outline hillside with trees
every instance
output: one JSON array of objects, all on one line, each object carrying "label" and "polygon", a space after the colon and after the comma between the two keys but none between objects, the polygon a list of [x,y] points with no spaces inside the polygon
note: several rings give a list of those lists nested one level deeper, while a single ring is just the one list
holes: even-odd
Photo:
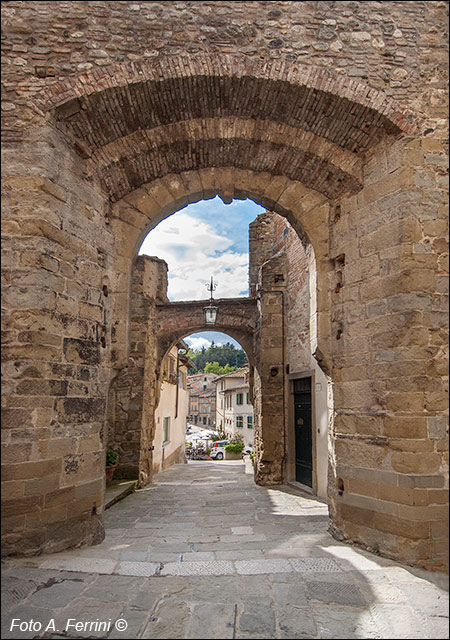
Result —
[{"label": "hillside with trees", "polygon": [[215,373],[219,375],[223,375],[241,368],[246,365],[248,361],[245,352],[241,349],[237,348],[231,343],[227,343],[218,347],[213,341],[208,349],[204,347],[200,350],[189,350],[187,355],[195,365],[195,369],[190,369],[189,373],[197,373],[204,372]]}]

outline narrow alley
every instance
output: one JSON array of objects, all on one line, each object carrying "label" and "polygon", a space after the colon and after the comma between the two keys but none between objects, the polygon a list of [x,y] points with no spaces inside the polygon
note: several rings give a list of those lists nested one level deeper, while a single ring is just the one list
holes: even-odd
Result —
[{"label": "narrow alley", "polygon": [[402,565],[335,540],[327,532],[327,505],[291,487],[258,487],[239,460],[176,465],[158,475],[154,484],[134,493],[105,513],[106,539],[98,546],[36,557],[6,560],[3,573],[2,636],[6,638],[328,638],[448,638],[448,611],[447,576]]}]

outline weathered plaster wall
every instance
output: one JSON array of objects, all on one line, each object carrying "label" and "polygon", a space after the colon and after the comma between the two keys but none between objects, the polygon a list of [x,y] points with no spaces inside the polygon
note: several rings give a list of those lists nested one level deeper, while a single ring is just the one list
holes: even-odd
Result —
[{"label": "weathered plaster wall", "polygon": [[[186,462],[185,451],[185,434],[189,403],[189,397],[187,389],[180,387],[177,379],[176,385],[166,380],[162,382],[159,402],[155,412],[155,436],[153,440],[154,451],[152,456],[153,466],[153,474],[174,464]],[[170,418],[169,442],[164,442],[163,435],[163,424],[164,418]],[[178,347],[174,345],[169,354],[177,361]],[[187,367],[179,363],[179,369],[186,375]]]}]

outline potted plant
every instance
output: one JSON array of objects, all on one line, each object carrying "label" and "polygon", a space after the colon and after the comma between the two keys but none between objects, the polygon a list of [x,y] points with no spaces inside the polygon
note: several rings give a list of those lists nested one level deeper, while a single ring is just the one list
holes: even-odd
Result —
[{"label": "potted plant", "polygon": [[108,486],[111,484],[113,477],[117,464],[119,457],[119,453],[116,451],[107,448],[106,453],[106,464],[105,468],[106,476],[106,485]]},{"label": "potted plant", "polygon": [[242,454],[244,447],[244,443],[231,443],[225,446],[225,459],[232,460],[237,460],[242,458]]},{"label": "potted plant", "polygon": [[235,433],[232,437],[229,442],[225,447],[225,459],[231,460],[236,459],[242,459],[242,453],[245,447],[244,442],[243,436],[239,433]]}]

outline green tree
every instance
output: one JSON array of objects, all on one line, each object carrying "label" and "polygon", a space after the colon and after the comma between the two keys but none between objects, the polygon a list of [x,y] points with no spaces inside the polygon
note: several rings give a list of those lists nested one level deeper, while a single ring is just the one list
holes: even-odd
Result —
[{"label": "green tree", "polygon": [[[222,375],[243,367],[248,361],[245,352],[241,349],[237,349],[233,344],[229,343],[218,347],[213,341],[208,349],[204,347],[200,350],[189,350],[187,355],[195,365],[195,369],[191,369],[189,373],[202,372],[210,372]],[[216,364],[220,367],[228,367],[228,369],[216,371]],[[205,369],[208,363],[214,367],[214,369]]]},{"label": "green tree", "polygon": [[224,375],[232,372],[236,370],[236,367],[230,366],[228,363],[224,365],[226,366],[222,366],[216,361],[212,362],[207,362],[204,368],[204,372],[209,373],[213,373],[217,375]]}]

